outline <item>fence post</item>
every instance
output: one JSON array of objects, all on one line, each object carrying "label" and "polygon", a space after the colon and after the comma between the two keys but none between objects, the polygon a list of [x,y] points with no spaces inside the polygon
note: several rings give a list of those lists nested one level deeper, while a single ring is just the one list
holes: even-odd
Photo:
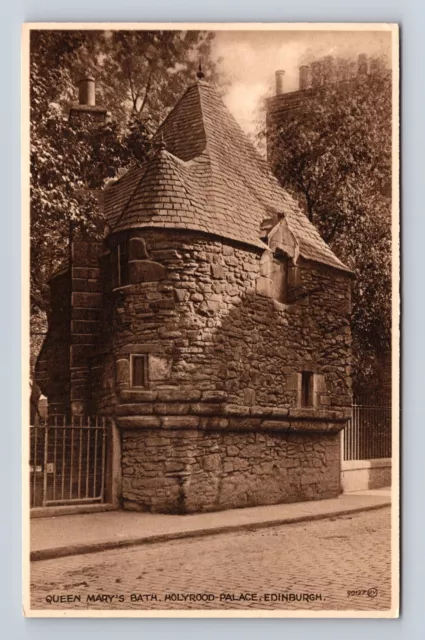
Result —
[{"label": "fence post", "polygon": [[42,502],[43,506],[46,506],[47,498],[47,470],[48,448],[48,427],[47,423],[44,427],[44,444],[43,467],[43,495]]}]

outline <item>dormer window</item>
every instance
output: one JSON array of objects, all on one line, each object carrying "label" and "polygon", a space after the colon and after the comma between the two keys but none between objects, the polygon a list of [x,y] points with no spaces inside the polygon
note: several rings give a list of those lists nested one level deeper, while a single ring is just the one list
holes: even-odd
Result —
[{"label": "dormer window", "polygon": [[128,250],[129,244],[127,238],[114,246],[111,251],[112,267],[112,288],[128,285],[129,283],[129,271],[128,262],[129,254]]}]

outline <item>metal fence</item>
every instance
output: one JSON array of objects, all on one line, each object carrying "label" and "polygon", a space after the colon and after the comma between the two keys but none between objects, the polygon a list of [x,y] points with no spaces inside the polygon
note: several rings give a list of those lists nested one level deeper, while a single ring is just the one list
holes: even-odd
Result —
[{"label": "metal fence", "polygon": [[105,491],[107,452],[107,445],[109,426],[105,418],[85,419],[75,416],[70,423],[63,416],[55,416],[48,424],[30,427],[30,506],[34,507],[96,502],[103,502],[105,498]]},{"label": "metal fence", "polygon": [[352,407],[352,417],[348,422],[343,433],[343,460],[364,460],[380,458],[390,458],[392,454],[392,437],[391,404],[388,399],[376,399],[372,400],[356,399]]}]

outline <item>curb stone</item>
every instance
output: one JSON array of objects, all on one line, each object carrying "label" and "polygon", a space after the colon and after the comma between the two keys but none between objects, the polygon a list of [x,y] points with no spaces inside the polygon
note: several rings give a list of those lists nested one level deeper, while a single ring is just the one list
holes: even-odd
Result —
[{"label": "curb stone", "polygon": [[391,499],[385,502],[332,512],[304,515],[264,521],[235,524],[164,533],[165,534],[154,534],[121,540],[113,540],[94,543],[71,545],[37,550],[30,552],[30,561],[40,561],[70,556],[101,552],[121,548],[125,548],[189,538],[203,537],[240,531],[253,531],[259,529],[298,523],[341,517],[353,514],[385,508],[391,505]]}]

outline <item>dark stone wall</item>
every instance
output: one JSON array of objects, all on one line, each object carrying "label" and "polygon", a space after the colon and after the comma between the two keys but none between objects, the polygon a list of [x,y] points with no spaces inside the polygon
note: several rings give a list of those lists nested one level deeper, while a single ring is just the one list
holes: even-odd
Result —
[{"label": "dark stone wall", "polygon": [[148,230],[143,233],[143,252],[138,245],[136,261],[132,259],[130,242],[130,275],[134,283],[116,289],[109,294],[109,309],[100,332],[103,342],[100,349],[115,356],[116,404],[123,405],[152,397],[141,390],[141,394],[130,388],[130,354],[147,354],[149,373],[146,392],[170,390],[184,401],[184,390],[199,392],[205,401],[210,391],[219,392],[221,402],[248,407],[299,407],[299,376],[301,371],[308,370],[316,374],[315,400],[318,408],[333,409],[349,408],[351,404],[350,357],[351,338],[349,325],[351,282],[345,274],[314,264],[300,263],[303,297],[288,306],[269,297],[268,277],[264,276],[261,252],[195,234]]}]

